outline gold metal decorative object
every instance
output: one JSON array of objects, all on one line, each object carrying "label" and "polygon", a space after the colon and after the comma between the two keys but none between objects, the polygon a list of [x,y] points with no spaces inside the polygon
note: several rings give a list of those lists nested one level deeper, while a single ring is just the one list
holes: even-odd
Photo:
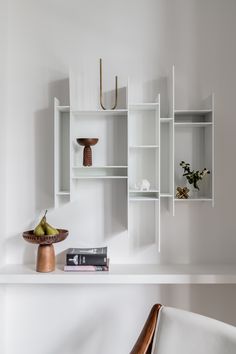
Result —
[{"label": "gold metal decorative object", "polygon": [[176,197],[179,199],[188,199],[189,197],[188,192],[189,194],[189,189],[186,187],[180,188],[182,187],[177,187]]},{"label": "gold metal decorative object", "polygon": [[[103,110],[104,110],[108,109],[104,106],[103,101],[102,83],[102,60],[100,57],[100,104]],[[118,78],[119,77],[115,76],[115,102],[112,108],[110,109],[113,110],[117,107],[118,93]]]}]

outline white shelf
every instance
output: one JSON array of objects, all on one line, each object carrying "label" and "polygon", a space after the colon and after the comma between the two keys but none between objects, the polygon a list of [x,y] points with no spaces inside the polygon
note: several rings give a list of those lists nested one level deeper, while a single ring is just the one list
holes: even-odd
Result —
[{"label": "white shelf", "polygon": [[154,149],[159,148],[159,145],[132,145],[128,147],[131,149]]},{"label": "white shelf", "polygon": [[81,115],[92,116],[96,115],[101,116],[127,116],[127,109],[108,110],[102,110],[98,109],[100,110],[77,110],[71,111],[72,114],[77,115]]},{"label": "white shelf", "polygon": [[68,191],[60,191],[56,193],[56,195],[61,196],[65,195],[64,196],[70,195],[70,192]]},{"label": "white shelf", "polygon": [[174,123],[176,127],[199,127],[197,128],[201,127],[205,127],[212,126],[212,122],[176,122]]},{"label": "white shelf", "polygon": [[95,176],[82,176],[72,177],[73,180],[82,179],[126,179],[129,177],[125,176],[112,176],[102,175],[99,175]]},{"label": "white shelf", "polygon": [[212,198],[200,197],[198,198],[193,198],[183,199],[175,198],[175,201],[180,202],[200,202],[198,201],[203,202],[212,202]]},{"label": "white shelf", "polygon": [[87,170],[92,169],[115,169],[119,168],[124,169],[128,167],[129,166],[72,166],[72,168],[77,169],[83,169]]},{"label": "white shelf", "polygon": [[160,197],[165,197],[169,198],[173,197],[173,195],[169,193],[162,193],[161,192]]},{"label": "white shelf", "polygon": [[58,107],[57,105],[57,109],[61,112],[69,112],[70,110],[70,106],[63,106],[59,105]]},{"label": "white shelf", "polygon": [[173,122],[173,118],[160,118],[160,123],[169,123]]},{"label": "white shelf", "polygon": [[157,201],[160,199],[156,197],[140,196],[136,196],[138,197],[129,197],[129,200],[132,201]]},{"label": "white shelf", "polygon": [[129,265],[110,265],[110,272],[86,273],[71,273],[63,271],[63,266],[59,265],[55,271],[51,273],[36,273],[34,265],[9,265],[5,266],[0,269],[0,285],[45,284],[132,284],[236,284],[236,265],[182,265],[178,264],[174,265]]},{"label": "white shelf", "polygon": [[212,113],[212,110],[210,109],[204,110],[204,109],[202,110],[175,110],[174,113],[176,115],[204,115]]},{"label": "white shelf", "polygon": [[155,110],[159,105],[159,103],[158,103],[152,102],[154,103],[139,103],[129,104],[129,110]]},{"label": "white shelf", "polygon": [[159,190],[155,189],[151,189],[147,191],[144,190],[143,192],[143,190],[129,189],[129,192],[132,193],[153,193],[157,192],[158,194]]}]

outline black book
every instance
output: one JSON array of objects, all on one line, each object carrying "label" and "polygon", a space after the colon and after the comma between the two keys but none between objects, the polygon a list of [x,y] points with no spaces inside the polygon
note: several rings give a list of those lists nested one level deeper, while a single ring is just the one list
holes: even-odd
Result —
[{"label": "black book", "polygon": [[107,263],[107,247],[104,247],[100,248],[71,248],[67,250],[66,259],[66,265],[74,266],[83,265],[105,266]]}]

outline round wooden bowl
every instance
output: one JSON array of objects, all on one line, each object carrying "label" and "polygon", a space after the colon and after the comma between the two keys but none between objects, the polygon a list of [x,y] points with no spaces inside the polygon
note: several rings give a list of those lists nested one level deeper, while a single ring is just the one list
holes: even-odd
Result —
[{"label": "round wooden bowl", "polygon": [[92,146],[96,144],[97,144],[97,143],[99,139],[97,138],[78,138],[76,139],[79,145],[86,146]]},{"label": "round wooden bowl", "polygon": [[30,230],[23,233],[23,237],[27,242],[40,245],[38,247],[36,267],[36,271],[39,272],[51,272],[55,270],[55,253],[53,243],[61,242],[61,241],[65,240],[69,233],[68,230],[62,229],[58,229],[59,233],[60,234],[54,235],[48,235],[38,236],[34,235],[34,230]]},{"label": "round wooden bowl", "polygon": [[44,245],[50,245],[54,243],[60,242],[66,239],[68,235],[68,230],[62,229],[58,229],[59,233],[60,234],[52,235],[48,235],[38,236],[34,235],[34,230],[25,231],[23,234],[23,238],[28,242],[35,244]]}]

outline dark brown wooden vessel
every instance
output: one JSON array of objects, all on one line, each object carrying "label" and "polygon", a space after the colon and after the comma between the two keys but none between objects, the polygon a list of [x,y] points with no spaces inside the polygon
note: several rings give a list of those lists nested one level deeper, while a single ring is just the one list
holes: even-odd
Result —
[{"label": "dark brown wooden vessel", "polygon": [[66,239],[69,233],[68,230],[62,229],[58,229],[59,233],[60,234],[52,235],[48,235],[38,236],[34,235],[34,230],[30,230],[23,233],[23,237],[27,242],[40,245],[38,247],[36,267],[36,271],[39,272],[51,272],[55,270],[55,253],[53,243],[57,243],[62,241]]},{"label": "dark brown wooden vessel", "polygon": [[99,139],[97,138],[77,138],[77,141],[79,145],[84,146],[83,157],[83,166],[92,166],[92,151],[91,146],[96,145]]}]

